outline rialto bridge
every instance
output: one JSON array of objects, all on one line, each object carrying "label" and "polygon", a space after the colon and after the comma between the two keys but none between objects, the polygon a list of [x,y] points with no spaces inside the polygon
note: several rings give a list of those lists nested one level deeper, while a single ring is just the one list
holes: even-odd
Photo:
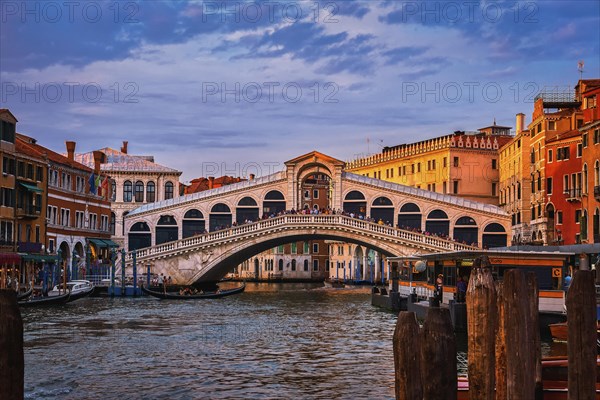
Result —
[{"label": "rialto bridge", "polygon": [[[510,225],[510,217],[498,207],[443,194],[392,183],[345,172],[343,162],[315,151],[286,162],[284,171],[259,178],[142,206],[132,211],[125,219],[127,265],[131,266],[133,249],[138,265],[153,264],[153,273],[164,273],[180,284],[189,284],[200,281],[217,281],[238,264],[261,252],[286,243],[308,240],[330,240],[361,244],[386,256],[395,256],[425,252],[448,251],[505,245]],[[296,212],[310,207],[306,203],[307,187],[315,188],[315,182],[326,188],[323,196],[330,213],[300,214]]]}]

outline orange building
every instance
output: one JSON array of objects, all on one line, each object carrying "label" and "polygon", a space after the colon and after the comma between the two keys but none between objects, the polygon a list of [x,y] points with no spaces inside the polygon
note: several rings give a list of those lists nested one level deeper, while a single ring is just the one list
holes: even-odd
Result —
[{"label": "orange building", "polygon": [[582,208],[581,241],[589,243],[600,243],[600,113],[598,105],[600,98],[600,79],[592,80],[581,80],[578,86],[583,116],[583,124],[580,128],[582,139],[582,161],[583,187],[586,193],[582,198]]},{"label": "orange building", "polygon": [[353,173],[440,193],[454,195],[471,200],[497,205],[499,188],[499,149],[512,139],[510,127],[496,125],[495,121],[492,125],[480,129],[476,132],[458,131],[452,134],[413,143],[384,148],[382,152],[346,163],[345,170]]},{"label": "orange building", "polygon": [[[48,165],[48,181],[47,228],[46,249],[51,254],[55,254],[60,250],[62,260],[69,265],[73,280],[87,273],[100,274],[107,274],[110,264],[109,249],[118,246],[110,240],[109,222],[110,214],[110,192],[109,177],[100,173],[101,152],[96,154],[96,168],[92,169],[74,160],[75,142],[66,141],[67,157],[38,144],[35,139],[19,134],[17,140],[19,148],[30,154],[44,155]],[[91,265],[95,271],[90,271]]]},{"label": "orange building", "polygon": [[[212,189],[221,187],[227,185],[240,182],[246,179],[239,177],[227,176],[223,176],[218,178],[210,177],[206,178],[202,177],[191,180],[190,185],[180,185],[183,189],[183,194],[190,194]],[[254,178],[254,174],[250,174],[250,179]]]}]

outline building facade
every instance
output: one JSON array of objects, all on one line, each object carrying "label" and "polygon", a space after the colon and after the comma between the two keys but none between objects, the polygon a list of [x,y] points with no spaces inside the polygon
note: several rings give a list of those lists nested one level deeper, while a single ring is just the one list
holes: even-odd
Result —
[{"label": "building facade", "polygon": [[96,154],[96,165],[93,169],[74,161],[75,142],[66,141],[67,157],[38,144],[35,139],[22,135],[18,135],[17,141],[20,148],[27,153],[42,155],[47,159],[48,169],[47,204],[46,210],[47,224],[45,246],[48,254],[57,254],[59,250],[63,261],[68,265],[74,278],[85,276],[86,273],[97,273],[97,271],[88,271],[88,266],[97,266],[104,265],[106,270],[110,263],[109,250],[117,245],[110,240],[109,221],[111,216],[109,177],[100,173],[101,153]]},{"label": "building facade", "polygon": [[529,226],[531,218],[530,198],[531,190],[531,176],[529,163],[530,143],[530,130],[524,130],[525,114],[519,113],[516,119],[516,134],[510,141],[501,148],[499,153],[500,167],[500,176],[499,205],[505,209],[511,216],[511,244],[516,245],[531,242],[531,232]]},{"label": "building facade", "polygon": [[453,134],[413,143],[384,148],[381,153],[351,161],[346,166],[346,170],[353,173],[440,193],[453,195],[480,202],[497,205],[499,188],[499,149],[511,140],[510,127],[500,126],[495,124],[480,129],[476,132],[466,132],[458,131]]},{"label": "building facade", "polygon": [[[110,148],[105,148],[92,152],[74,155],[75,160],[91,168],[95,165],[94,154],[101,153],[100,172],[110,176],[111,210],[112,210],[109,221],[109,230],[111,234],[111,238],[120,248],[124,247],[125,238],[124,221],[125,216],[132,210],[142,205],[180,197],[179,178],[183,172],[155,163],[153,156],[134,155],[128,154],[128,142],[124,141],[120,151]],[[177,239],[177,226],[173,232],[172,221],[166,220],[161,223],[165,226],[161,231],[161,243]]]}]

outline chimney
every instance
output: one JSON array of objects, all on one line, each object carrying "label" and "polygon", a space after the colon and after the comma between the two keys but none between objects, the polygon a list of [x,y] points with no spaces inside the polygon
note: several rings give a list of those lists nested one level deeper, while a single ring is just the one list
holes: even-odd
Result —
[{"label": "chimney", "polygon": [[123,141],[123,144],[121,148],[121,152],[125,154],[127,154],[128,141]]},{"label": "chimney", "polygon": [[94,172],[97,176],[100,172],[100,166],[103,160],[104,155],[105,154],[100,151],[93,151],[94,163]]},{"label": "chimney", "polygon": [[518,134],[522,132],[524,127],[524,124],[525,114],[521,113],[517,113],[519,114],[516,114],[516,134]]},{"label": "chimney", "polygon": [[213,177],[208,177],[208,189],[213,189],[214,185],[214,182],[215,178]]},{"label": "chimney", "polygon": [[[251,181],[255,179],[255,174],[250,174],[249,176],[249,180]],[[241,182],[241,179],[240,180]]]},{"label": "chimney", "polygon": [[76,146],[76,142],[72,141],[67,141],[65,142],[66,146],[68,159],[72,161],[74,160],[74,155]]}]

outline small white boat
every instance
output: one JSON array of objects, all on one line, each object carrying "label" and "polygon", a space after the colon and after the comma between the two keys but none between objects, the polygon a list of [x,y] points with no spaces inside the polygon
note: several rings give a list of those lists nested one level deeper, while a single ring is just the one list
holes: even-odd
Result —
[{"label": "small white boat", "polygon": [[[66,283],[67,289],[70,295],[68,302],[70,302],[87,296],[91,294],[94,289],[94,285],[90,281],[84,280],[73,280]],[[64,294],[63,285],[59,284],[54,287],[49,293],[48,291],[48,296],[57,296],[61,294]]]}]

